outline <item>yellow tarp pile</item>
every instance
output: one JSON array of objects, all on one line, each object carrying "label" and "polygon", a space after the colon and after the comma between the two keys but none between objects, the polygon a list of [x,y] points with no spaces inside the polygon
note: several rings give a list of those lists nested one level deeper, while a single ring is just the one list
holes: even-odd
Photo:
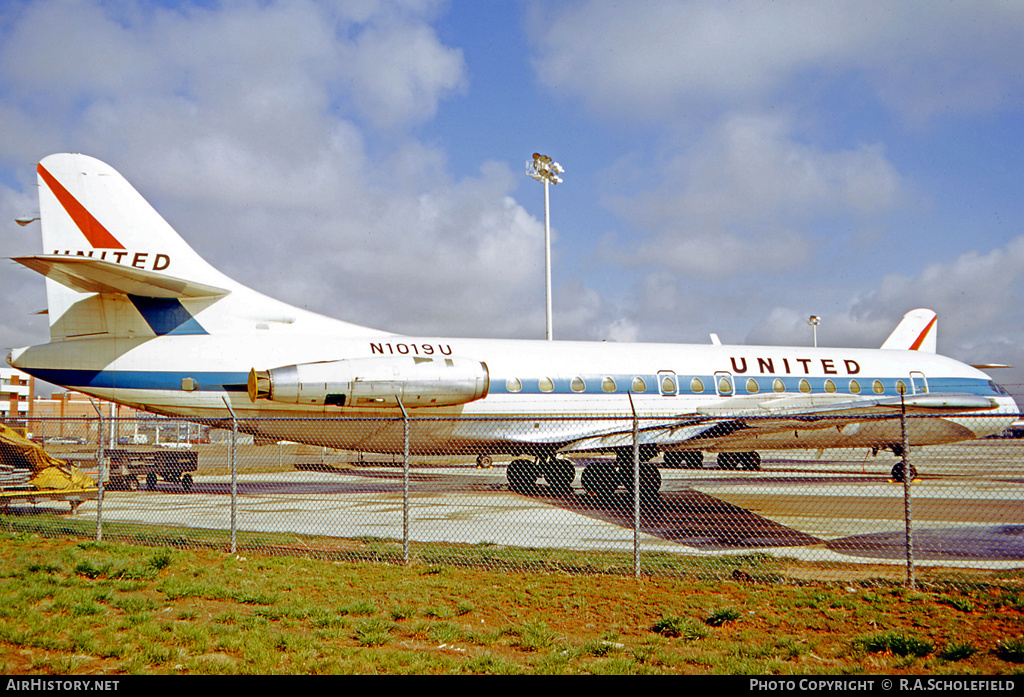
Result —
[{"label": "yellow tarp pile", "polygon": [[15,468],[28,469],[34,474],[30,482],[37,489],[50,489],[63,490],[89,488],[97,486],[93,479],[79,472],[78,468],[70,465],[65,461],[50,456],[40,446],[0,423],[0,461]]}]

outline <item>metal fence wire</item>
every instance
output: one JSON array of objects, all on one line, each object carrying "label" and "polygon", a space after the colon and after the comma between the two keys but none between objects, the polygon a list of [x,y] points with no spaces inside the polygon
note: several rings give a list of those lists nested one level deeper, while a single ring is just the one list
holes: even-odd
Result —
[{"label": "metal fence wire", "polygon": [[[640,416],[630,420],[530,418],[496,421],[479,418],[424,418],[413,413],[354,419],[271,419],[193,424],[162,418],[33,420],[29,433],[50,455],[92,477],[94,489],[32,490],[14,471],[3,486],[2,529],[137,543],[402,563],[473,565],[506,569],[556,569],[568,572],[866,581],[874,579],[913,584],[938,574],[964,582],[1024,566],[1024,443],[1012,429],[995,438],[916,446],[943,438],[928,431],[933,420],[898,413],[869,425],[880,435],[873,448],[833,449],[813,421],[794,420],[789,426],[805,446],[798,450],[730,451],[717,439],[718,452],[701,450],[701,438],[687,440],[685,449],[663,451],[645,442],[644,433],[661,423]],[[618,434],[595,440],[593,449],[568,453],[535,445],[564,439],[565,432]],[[475,444],[499,433],[508,454],[480,454]],[[359,436],[359,450],[331,448],[332,434]],[[955,419],[964,426],[980,425],[986,417],[968,413]]]}]

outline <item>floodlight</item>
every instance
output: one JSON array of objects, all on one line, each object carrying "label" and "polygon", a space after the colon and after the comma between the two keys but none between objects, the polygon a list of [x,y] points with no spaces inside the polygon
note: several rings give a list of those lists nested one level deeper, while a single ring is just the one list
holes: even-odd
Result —
[{"label": "floodlight", "polygon": [[564,181],[557,175],[564,172],[564,168],[550,157],[539,153],[534,153],[532,161],[528,161],[526,169],[528,176],[544,184],[545,204],[545,265],[546,287],[546,340],[552,340],[551,273],[550,254],[550,223],[549,200],[549,184],[558,184]]}]

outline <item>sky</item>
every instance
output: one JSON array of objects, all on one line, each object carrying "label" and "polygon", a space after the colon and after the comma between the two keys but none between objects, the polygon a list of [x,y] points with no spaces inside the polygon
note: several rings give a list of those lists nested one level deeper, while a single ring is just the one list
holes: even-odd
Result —
[{"label": "sky", "polygon": [[[811,345],[810,315],[819,315],[819,346],[878,347],[907,311],[924,306],[939,313],[938,351],[965,362],[1014,364],[993,377],[1024,394],[1024,307],[1024,3],[1013,0],[844,0],[696,2],[660,0],[259,0],[200,1],[8,0],[0,5],[0,257],[42,252],[37,224],[19,228],[13,218],[38,212],[35,164],[53,152],[82,152],[115,167],[207,260],[235,279],[281,300],[359,324],[407,334],[544,339],[544,188],[524,172],[534,151],[551,156],[565,168],[564,182],[551,188],[553,323],[555,339],[708,343],[712,331],[726,343]],[[43,280],[9,260],[0,265],[0,348],[48,341]]]}]

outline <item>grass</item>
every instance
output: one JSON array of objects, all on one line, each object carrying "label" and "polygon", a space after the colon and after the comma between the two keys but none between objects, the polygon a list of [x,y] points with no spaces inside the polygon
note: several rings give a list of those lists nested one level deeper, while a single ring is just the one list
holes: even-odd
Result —
[{"label": "grass", "polygon": [[[989,587],[959,591],[946,584],[931,593],[884,586],[819,583],[785,584],[696,578],[632,578],[618,575],[492,570],[420,562],[408,566],[295,557],[230,554],[211,549],[191,550],[50,539],[29,533],[0,534],[0,664],[6,674],[181,673],[214,674],[320,673],[577,674],[746,673],[752,674],[929,673],[1020,674],[1024,656],[1019,575],[1000,580]],[[523,560],[541,567],[552,560],[545,553],[518,552]],[[756,569],[757,557],[745,568]]]}]

